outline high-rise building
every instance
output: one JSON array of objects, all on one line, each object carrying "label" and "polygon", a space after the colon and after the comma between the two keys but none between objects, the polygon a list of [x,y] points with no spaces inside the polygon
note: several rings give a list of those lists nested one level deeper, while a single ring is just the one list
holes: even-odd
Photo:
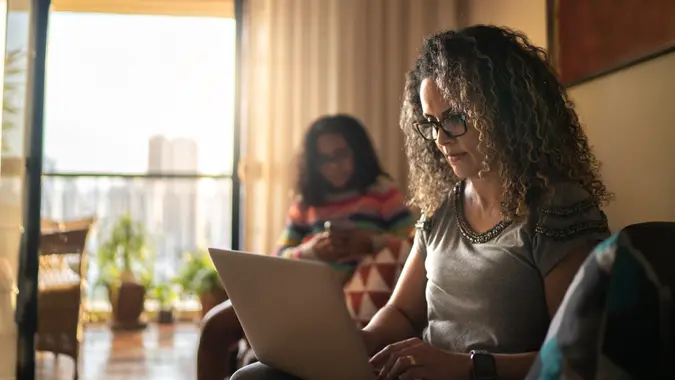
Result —
[{"label": "high-rise building", "polygon": [[196,142],[190,139],[182,138],[171,140],[170,159],[170,164],[171,162],[170,170],[177,173],[186,174],[196,174],[198,170],[198,150]]},{"label": "high-rise building", "polygon": [[198,164],[197,160],[198,154],[198,150],[197,143],[193,140],[185,138],[168,139],[164,136],[154,136],[149,140],[148,173],[191,174],[195,174],[198,170]]},{"label": "high-rise building", "polygon": [[151,173],[166,171],[171,165],[171,142],[164,136],[152,136],[149,141],[148,160],[148,172]]}]

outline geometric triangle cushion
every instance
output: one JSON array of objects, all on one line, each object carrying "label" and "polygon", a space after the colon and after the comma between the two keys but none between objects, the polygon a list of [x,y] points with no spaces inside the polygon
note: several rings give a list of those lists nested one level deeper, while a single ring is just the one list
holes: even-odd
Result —
[{"label": "geometric triangle cushion", "polygon": [[375,254],[369,255],[362,259],[357,266],[351,277],[344,286],[345,299],[350,314],[359,327],[364,327],[381,307],[386,304],[392,293],[412,246],[412,239],[389,239],[385,247]]}]

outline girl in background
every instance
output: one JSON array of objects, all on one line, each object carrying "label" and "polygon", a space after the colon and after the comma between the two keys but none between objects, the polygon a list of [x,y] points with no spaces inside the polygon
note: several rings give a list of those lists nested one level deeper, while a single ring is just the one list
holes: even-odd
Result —
[{"label": "girl in background", "polygon": [[[385,247],[392,247],[409,238],[414,225],[414,219],[401,194],[390,177],[382,169],[370,139],[363,125],[353,117],[345,115],[323,116],[311,125],[305,136],[299,162],[299,173],[295,190],[296,197],[289,211],[285,228],[279,241],[276,254],[285,258],[319,260],[324,261],[345,272],[346,280],[354,272],[361,258],[378,252]],[[229,350],[243,338],[243,331],[230,302],[226,301],[210,311],[204,318],[198,351],[198,380],[221,380],[231,373],[232,364],[228,359]]]},{"label": "girl in background", "polygon": [[311,126],[304,139],[298,179],[296,187],[297,198],[289,210],[287,225],[278,246],[277,254],[282,257],[313,259],[332,262],[349,262],[361,255],[376,252],[385,246],[389,239],[406,239],[412,230],[413,220],[410,210],[405,206],[402,195],[391,179],[382,169],[371,142],[363,126],[351,116],[339,115],[320,118]]}]

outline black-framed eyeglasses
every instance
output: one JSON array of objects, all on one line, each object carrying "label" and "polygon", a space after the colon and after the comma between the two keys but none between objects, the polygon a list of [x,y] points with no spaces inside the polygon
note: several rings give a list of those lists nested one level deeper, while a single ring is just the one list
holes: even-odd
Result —
[{"label": "black-framed eyeglasses", "polygon": [[322,166],[330,164],[343,162],[345,160],[350,157],[351,153],[350,149],[339,149],[328,155],[319,155],[316,159],[316,163],[318,167],[322,167]]},{"label": "black-framed eyeglasses", "polygon": [[439,130],[442,130],[448,138],[455,138],[463,135],[467,133],[466,116],[461,113],[445,113],[440,120],[427,120],[413,123],[413,125],[417,131],[425,140],[432,141],[437,141]]}]

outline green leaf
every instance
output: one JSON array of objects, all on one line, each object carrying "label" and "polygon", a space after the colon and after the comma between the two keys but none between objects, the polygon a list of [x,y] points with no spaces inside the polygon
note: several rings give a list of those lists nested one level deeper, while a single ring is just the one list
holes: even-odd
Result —
[{"label": "green leaf", "polygon": [[[5,59],[3,89],[2,100],[3,98],[2,107],[3,114],[2,117],[2,134],[14,128],[16,121],[10,116],[18,115],[23,110],[23,104],[17,105],[17,99],[21,94],[20,89],[25,88],[26,84],[25,80],[27,64],[26,55],[24,51],[18,50],[11,50],[6,52]],[[1,153],[9,152],[11,147],[7,144],[5,139],[2,139]],[[13,77],[18,77],[24,79],[23,81],[12,80]]]},{"label": "green leaf", "polygon": [[153,284],[150,288],[148,295],[150,298],[158,301],[162,309],[167,309],[171,307],[177,299],[177,293],[173,287],[172,287],[170,282],[166,283]]},{"label": "green leaf", "polygon": [[153,282],[153,255],[148,243],[148,236],[142,224],[133,220],[130,215],[126,214],[116,221],[111,228],[108,238],[103,241],[99,248],[97,255],[97,262],[101,274],[97,282],[107,284],[118,283],[124,280],[130,280],[137,281],[148,288]]},{"label": "green leaf", "polygon": [[187,294],[198,295],[212,290],[220,285],[219,277],[207,252],[202,250],[194,253],[188,252],[184,253],[184,266],[174,281],[179,285],[183,293]]}]

